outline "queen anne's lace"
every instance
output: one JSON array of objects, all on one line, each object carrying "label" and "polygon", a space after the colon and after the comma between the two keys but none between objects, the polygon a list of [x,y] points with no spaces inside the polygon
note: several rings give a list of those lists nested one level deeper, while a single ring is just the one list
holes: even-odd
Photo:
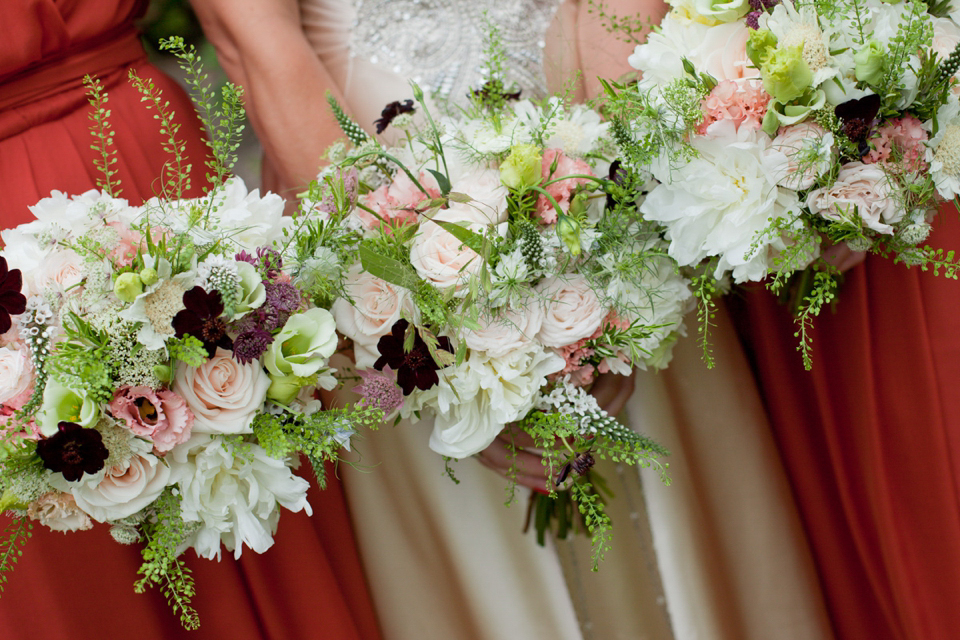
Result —
[{"label": "queen anne's lace", "polygon": [[484,12],[490,23],[498,25],[507,55],[507,82],[518,84],[527,97],[543,97],[546,93],[546,82],[543,69],[543,51],[546,31],[560,2],[551,0],[355,0],[356,19],[352,26],[350,55],[367,59],[419,84],[424,91],[461,102],[470,90],[483,84],[484,70],[482,63],[486,32]]}]

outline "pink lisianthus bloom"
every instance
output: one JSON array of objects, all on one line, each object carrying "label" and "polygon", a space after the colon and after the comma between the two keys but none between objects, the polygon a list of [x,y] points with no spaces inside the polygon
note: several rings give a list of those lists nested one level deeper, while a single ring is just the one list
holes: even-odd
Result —
[{"label": "pink lisianthus bloom", "polygon": [[717,84],[703,101],[701,106],[705,117],[697,129],[698,134],[705,135],[708,127],[715,122],[722,120],[734,121],[738,129],[742,124],[754,129],[760,129],[771,98],[763,88],[762,82],[756,79],[748,79],[743,81],[724,80]]},{"label": "pink lisianthus bloom", "polygon": [[93,524],[88,514],[81,510],[71,494],[57,491],[52,491],[44,494],[28,506],[27,514],[30,519],[37,521],[54,531],[67,532],[92,529]]},{"label": "pink lisianthus bloom", "polygon": [[119,244],[110,252],[109,257],[118,267],[127,267],[131,265],[136,254],[141,246],[143,238],[140,233],[118,222],[110,222],[107,224],[118,232],[119,236]]},{"label": "pink lisianthus bloom", "polygon": [[[893,161],[901,163],[913,171],[924,171],[928,168],[924,158],[926,147],[924,143],[928,138],[928,134],[923,128],[922,123],[912,115],[905,115],[904,117],[892,119],[878,129],[875,137],[870,140],[872,150],[862,158],[864,164],[885,163]],[[898,153],[891,159],[894,149]]]},{"label": "pink lisianthus bloom", "polygon": [[386,222],[401,226],[418,222],[416,208],[424,201],[430,198],[438,198],[442,195],[433,177],[421,171],[417,179],[426,190],[426,194],[421,191],[405,172],[399,171],[390,184],[382,186],[362,198],[364,204],[378,214],[380,218],[361,208],[355,211],[367,229],[380,228]]},{"label": "pink lisianthus bloom", "polygon": [[118,390],[108,406],[111,413],[117,420],[122,420],[133,433],[153,442],[155,452],[161,454],[184,442],[189,439],[193,427],[194,417],[183,398],[171,390],[163,389],[156,391],[148,387],[124,387]]},{"label": "pink lisianthus bloom", "polygon": [[[568,212],[573,193],[579,186],[589,182],[584,178],[572,178],[561,180],[557,179],[572,175],[594,175],[590,166],[582,160],[567,156],[559,149],[546,149],[543,154],[542,161],[542,177],[544,181],[558,180],[544,187],[545,191],[558,203],[564,212]],[[544,224],[554,224],[557,220],[557,213],[552,203],[545,196],[540,195],[537,202],[537,213]],[[551,172],[554,162],[556,162],[556,168]]]}]

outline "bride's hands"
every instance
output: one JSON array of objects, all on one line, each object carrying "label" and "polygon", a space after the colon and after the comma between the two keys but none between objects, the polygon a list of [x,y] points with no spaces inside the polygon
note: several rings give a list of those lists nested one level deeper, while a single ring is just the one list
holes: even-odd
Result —
[{"label": "bride's hands", "polygon": [[[502,476],[509,478],[508,472],[513,465],[516,470],[516,483],[539,492],[546,492],[548,484],[553,482],[547,475],[547,471],[531,437],[520,429],[511,426],[499,435],[492,444],[478,454],[479,461],[485,466]],[[608,373],[599,375],[590,392],[597,399],[598,405],[613,417],[621,412],[635,387],[635,372],[629,376]],[[511,442],[516,451],[516,458],[512,459]]]}]

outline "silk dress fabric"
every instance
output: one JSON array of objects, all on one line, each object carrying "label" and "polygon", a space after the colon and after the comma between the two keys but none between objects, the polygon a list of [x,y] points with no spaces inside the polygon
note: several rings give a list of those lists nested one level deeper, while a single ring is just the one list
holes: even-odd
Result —
[{"label": "silk dress fabric", "polygon": [[[525,505],[504,508],[506,482],[471,459],[454,464],[459,486],[444,476],[442,459],[428,449],[429,421],[385,427],[357,446],[369,471],[346,469],[346,488],[374,598],[387,638],[401,640],[417,638],[581,638],[603,640],[673,637],[664,616],[658,572],[662,574],[676,639],[829,640],[830,636],[808,554],[756,394],[729,325],[722,322],[715,333],[718,367],[708,375],[691,338],[679,345],[676,360],[667,374],[641,374],[629,419],[671,448],[671,487],[663,487],[655,476],[645,477],[643,492],[633,469],[606,471],[621,497],[611,505],[617,517],[612,551],[598,573],[592,572],[588,541],[559,542],[563,572],[552,549],[536,547],[532,535],[521,535]],[[368,131],[386,103],[412,97],[408,76],[456,102],[470,85],[479,83],[477,14],[486,7],[502,30],[525,97],[542,97],[549,77],[551,88],[560,89],[564,72],[578,68],[575,31],[576,3],[441,0],[300,0],[301,17],[306,35],[343,95],[346,107]],[[649,531],[643,512],[644,492],[649,503],[657,557],[654,561],[645,544]],[[540,74],[531,69],[539,57]],[[455,80],[446,72],[458,68]]]},{"label": "silk dress fabric", "polygon": [[[194,574],[197,592],[193,602],[201,620],[201,630],[187,634],[157,588],[137,596],[133,587],[141,561],[139,545],[123,546],[113,541],[106,525],[95,525],[92,531],[61,534],[36,525],[0,596],[0,636],[6,639],[137,637],[146,640],[161,640],[178,637],[249,640],[324,637],[354,640],[377,640],[380,636],[353,538],[343,492],[331,469],[329,487],[320,493],[313,483],[309,495],[315,516],[285,512],[280,519],[275,545],[261,556],[247,550],[237,562],[228,551],[220,562],[197,559],[190,550],[183,557]],[[94,169],[88,105],[81,79],[87,72],[100,78],[108,92],[118,162],[114,165],[124,197],[135,205],[152,196],[165,159],[155,119],[126,80],[129,69],[153,81],[178,115],[187,155],[198,165],[207,152],[190,102],[173,81],[149,65],[132,23],[146,5],[130,0],[7,0],[0,21],[0,199],[0,225],[9,227],[32,220],[28,207],[55,189],[76,195],[95,187],[99,175]]]},{"label": "silk dress fabric", "polygon": [[[943,640],[957,637],[960,621],[960,398],[957,388],[960,377],[960,286],[956,281],[869,255],[864,263],[847,273],[834,309],[825,308],[814,323],[812,372],[803,370],[789,313],[762,289],[749,292],[733,310],[755,369],[812,547],[837,638],[845,640]],[[948,249],[960,247],[960,222],[953,204],[943,206],[927,244]]]}]

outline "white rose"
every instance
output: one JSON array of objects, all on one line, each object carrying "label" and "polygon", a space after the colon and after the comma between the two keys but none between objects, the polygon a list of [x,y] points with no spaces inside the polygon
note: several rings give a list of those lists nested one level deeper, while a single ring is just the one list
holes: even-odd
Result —
[{"label": "white rose", "polygon": [[490,357],[501,357],[512,351],[526,347],[534,340],[542,325],[544,312],[540,305],[532,304],[522,311],[510,310],[503,315],[493,318],[480,318],[480,330],[464,330],[463,338],[470,350],[483,351]]},{"label": "white rose", "polygon": [[585,277],[578,275],[566,275],[546,279],[538,285],[537,290],[544,298],[546,309],[538,336],[541,343],[547,346],[557,348],[573,344],[594,334],[609,311],[601,302]]},{"label": "white rose", "polygon": [[33,369],[28,354],[24,349],[14,348],[10,346],[0,347],[0,405],[5,403],[25,392],[33,385]]},{"label": "white rose", "polygon": [[69,490],[80,508],[98,522],[103,522],[125,518],[139,512],[157,499],[170,480],[170,469],[151,453],[153,444],[132,436],[129,440],[133,453],[127,460],[102,471],[87,479],[72,483],[66,483],[66,487],[56,480],[51,481],[60,488]]},{"label": "white rose", "polygon": [[934,34],[931,49],[939,56],[941,60],[945,60],[953,51],[960,42],[960,27],[952,19],[945,17],[933,18]]},{"label": "white rose", "polygon": [[507,218],[507,189],[502,185],[499,170],[474,168],[454,181],[451,188],[453,192],[464,193],[474,200],[465,206],[476,208],[484,221],[489,224],[505,222]]},{"label": "white rose", "polygon": [[355,360],[358,368],[370,368],[378,357],[376,345],[380,337],[390,332],[393,326],[404,314],[412,318],[415,307],[409,290],[384,281],[364,271],[360,264],[354,264],[348,272],[345,279],[344,286],[349,299],[338,299],[334,302],[332,310],[339,331],[354,341],[355,351]]},{"label": "white rose", "polygon": [[480,352],[472,352],[462,365],[446,371],[439,384],[426,393],[422,401],[429,402],[437,410],[429,447],[439,454],[459,459],[475,454],[488,446],[508,423],[518,420],[531,410],[540,388],[545,384],[547,376],[562,370],[565,364],[563,358],[534,344],[493,359]]},{"label": "white rose", "polygon": [[[470,277],[478,274],[482,266],[482,258],[472,249],[468,247],[451,233],[431,220],[425,220],[421,224],[411,246],[410,261],[419,275],[442,290],[454,286],[459,293],[461,288],[469,282]],[[436,220],[457,223],[467,223],[468,228],[478,233],[484,233],[487,220],[478,210],[467,204],[453,203],[450,208],[439,213],[432,219]]]},{"label": "white rose", "polygon": [[887,176],[878,164],[864,164],[860,162],[851,162],[842,167],[834,184],[828,188],[824,187],[812,191],[808,194],[807,203],[813,213],[818,213],[825,218],[839,221],[848,220],[857,213],[867,227],[880,233],[893,234],[893,228],[889,225],[899,221],[905,212],[891,195]]},{"label": "white rose", "polygon": [[59,290],[72,292],[74,287],[80,284],[84,276],[83,260],[73,250],[56,250],[45,257],[41,272],[37,280],[37,284],[42,287],[46,287],[53,282]]},{"label": "white rose", "polygon": [[173,388],[186,402],[195,417],[193,432],[227,434],[250,433],[252,420],[265,399],[270,380],[257,360],[244,365],[237,362],[228,351],[219,348],[213,358],[196,368],[181,363],[178,367]]},{"label": "white rose", "polygon": [[220,439],[201,434],[194,436],[186,443],[175,448],[167,457],[172,469],[172,480],[178,483],[181,491],[181,515],[186,522],[198,522],[201,526],[188,541],[200,557],[219,560],[221,543],[239,559],[245,545],[257,553],[264,553],[272,544],[280,515],[279,506],[295,512],[305,510],[308,515],[313,513],[306,496],[309,483],[293,474],[284,461],[272,458],[257,444],[245,443],[243,451],[236,452],[233,445],[225,443]]},{"label": "white rose", "polygon": [[[800,191],[812,187],[818,175],[826,171],[832,165],[834,136],[815,123],[803,122],[798,124],[781,128],[777,136],[771,143],[771,148],[786,155],[789,162],[786,169],[788,176],[780,180],[781,185]],[[801,159],[803,163],[803,171],[799,173]]]}]

